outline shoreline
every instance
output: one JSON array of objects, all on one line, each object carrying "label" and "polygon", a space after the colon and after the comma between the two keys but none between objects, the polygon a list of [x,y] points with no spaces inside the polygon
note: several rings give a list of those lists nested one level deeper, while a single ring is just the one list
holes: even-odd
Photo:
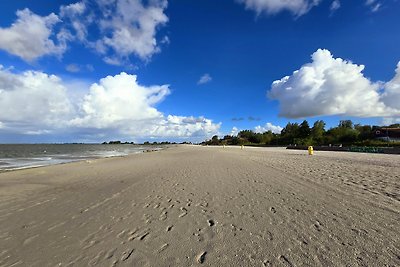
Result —
[{"label": "shoreline", "polygon": [[170,147],[166,146],[164,147],[158,147],[155,149],[144,149],[140,151],[133,152],[125,155],[105,156],[99,157],[101,156],[95,157],[88,157],[90,156],[80,159],[76,158],[63,162],[53,162],[55,163],[50,162],[46,164],[38,165],[33,165],[17,167],[8,169],[4,168],[0,168],[0,173],[3,173],[16,171],[28,169],[32,169],[46,167],[50,166],[61,165],[79,162],[87,162],[94,161],[100,159],[117,158],[121,158],[130,156],[138,154],[146,153],[155,152],[167,149]]}]

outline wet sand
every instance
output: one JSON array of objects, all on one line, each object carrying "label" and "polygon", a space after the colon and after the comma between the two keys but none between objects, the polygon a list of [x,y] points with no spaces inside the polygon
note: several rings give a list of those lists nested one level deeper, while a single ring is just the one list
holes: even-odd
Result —
[{"label": "wet sand", "polygon": [[103,159],[0,173],[0,266],[400,266],[400,156],[337,152],[315,152],[315,156],[308,156],[305,151],[291,151],[279,148],[259,148],[178,146],[161,151],[119,158]]}]

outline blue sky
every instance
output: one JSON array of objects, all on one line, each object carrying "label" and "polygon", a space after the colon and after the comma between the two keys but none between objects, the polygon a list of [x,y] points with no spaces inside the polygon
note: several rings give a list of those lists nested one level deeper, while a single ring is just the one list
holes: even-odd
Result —
[{"label": "blue sky", "polygon": [[40,1],[1,1],[0,35],[0,142],[62,142],[83,141],[88,142],[118,139],[139,141],[146,140],[202,140],[214,134],[224,135],[239,129],[278,130],[289,121],[324,119],[329,127],[336,125],[339,120],[349,118],[358,123],[379,124],[400,122],[400,68],[396,68],[400,58],[400,0],[358,0],[351,1],[311,0],[275,1],[271,0],[171,1],[110,0]]}]

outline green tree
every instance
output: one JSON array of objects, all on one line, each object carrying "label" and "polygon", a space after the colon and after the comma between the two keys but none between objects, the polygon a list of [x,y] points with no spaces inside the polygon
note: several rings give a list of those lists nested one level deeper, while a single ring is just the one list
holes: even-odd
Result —
[{"label": "green tree", "polygon": [[273,135],[272,131],[269,130],[269,131],[263,133],[262,135],[262,139],[261,143],[265,144],[269,145],[267,144],[271,144],[271,143],[274,138],[274,133]]},{"label": "green tree", "polygon": [[295,143],[295,139],[299,137],[299,127],[298,123],[291,123],[289,122],[283,129],[281,132],[281,142],[285,144],[291,144]]},{"label": "green tree", "polygon": [[214,135],[211,140],[211,145],[219,145],[220,143],[220,141],[217,135]]},{"label": "green tree", "polygon": [[254,133],[253,131],[249,130],[243,130],[238,133],[238,137],[241,138],[248,140],[249,140]]},{"label": "green tree", "polygon": [[248,142],[256,144],[258,144],[262,142],[262,134],[260,133],[255,133],[254,131],[250,130],[243,130],[238,133],[238,137],[244,140],[244,142]]},{"label": "green tree", "polygon": [[319,145],[323,143],[325,132],[325,122],[322,120],[316,120],[311,130],[311,135],[313,139],[314,143],[319,144]]},{"label": "green tree", "polygon": [[373,130],[372,132],[372,127],[369,125],[362,125],[358,124],[354,126],[355,130],[357,130],[359,134],[358,137],[359,140],[361,141],[371,139],[373,139],[374,135]]},{"label": "green tree", "polygon": [[333,141],[333,143],[348,144],[352,143],[357,141],[359,133],[356,129],[354,129],[351,121],[341,121],[338,126],[339,127],[331,128],[327,133],[327,135],[331,137],[328,139]]},{"label": "green tree", "polygon": [[353,122],[350,120],[341,120],[339,123],[339,127],[342,128],[354,129],[353,128]]},{"label": "green tree", "polygon": [[238,145],[239,143],[239,138],[237,136],[233,136],[231,140],[230,139],[230,143],[227,144],[234,145]]},{"label": "green tree", "polygon": [[304,139],[309,137],[311,133],[311,128],[310,130],[309,123],[306,121],[308,120],[304,120],[300,125],[299,127],[299,131],[298,136],[299,138],[303,138]]}]

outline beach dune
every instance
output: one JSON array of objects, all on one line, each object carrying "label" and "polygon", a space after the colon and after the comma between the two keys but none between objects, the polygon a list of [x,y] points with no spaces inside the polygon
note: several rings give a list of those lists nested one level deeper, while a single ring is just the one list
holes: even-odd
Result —
[{"label": "beach dune", "polygon": [[383,155],[336,152],[317,152],[309,157],[306,151],[291,151],[280,148],[259,148],[179,146],[156,152],[117,158],[102,159],[0,173],[0,266],[270,266],[400,266],[400,157],[396,155]]}]

